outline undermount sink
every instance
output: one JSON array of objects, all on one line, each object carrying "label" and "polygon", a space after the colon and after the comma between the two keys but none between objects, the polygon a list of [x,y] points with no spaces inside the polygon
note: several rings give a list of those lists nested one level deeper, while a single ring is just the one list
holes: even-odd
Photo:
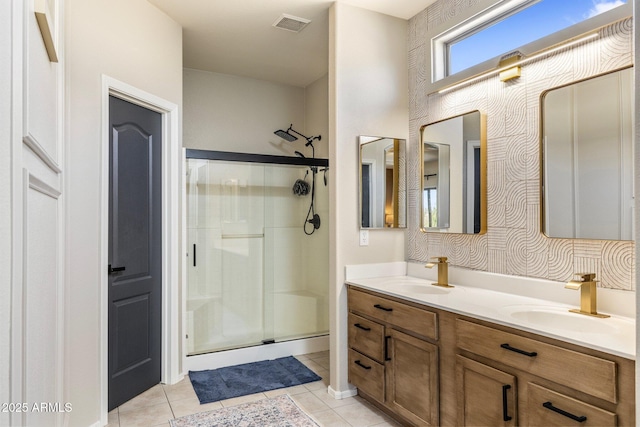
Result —
[{"label": "undermount sink", "polygon": [[535,326],[564,331],[578,331],[589,334],[603,334],[614,335],[626,332],[634,327],[633,323],[624,319],[616,318],[599,318],[571,312],[562,308],[549,306],[517,305],[503,307],[500,311],[521,323],[525,323]]}]

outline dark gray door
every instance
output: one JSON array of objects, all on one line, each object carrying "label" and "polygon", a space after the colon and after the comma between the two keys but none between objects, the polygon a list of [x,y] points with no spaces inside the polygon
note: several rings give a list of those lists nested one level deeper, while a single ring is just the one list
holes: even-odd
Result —
[{"label": "dark gray door", "polygon": [[112,96],[109,103],[110,154],[109,219],[109,344],[109,381],[108,398],[110,410],[159,383],[161,378],[161,178],[161,157],[162,115]]}]

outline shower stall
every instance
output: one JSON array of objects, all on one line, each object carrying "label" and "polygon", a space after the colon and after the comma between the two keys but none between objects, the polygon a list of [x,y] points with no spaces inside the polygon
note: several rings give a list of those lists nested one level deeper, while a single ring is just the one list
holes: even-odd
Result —
[{"label": "shower stall", "polygon": [[[319,336],[328,334],[329,326],[328,310],[329,266],[327,160],[298,157],[274,156],[195,150],[187,150],[186,177],[187,229],[186,352],[190,356]],[[312,208],[317,218],[318,226],[307,218]],[[311,191],[295,191],[307,182]]]}]

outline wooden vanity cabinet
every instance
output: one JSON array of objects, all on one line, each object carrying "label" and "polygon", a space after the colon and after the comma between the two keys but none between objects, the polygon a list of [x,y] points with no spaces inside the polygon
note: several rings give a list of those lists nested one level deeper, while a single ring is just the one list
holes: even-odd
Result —
[{"label": "wooden vanity cabinet", "polygon": [[349,381],[357,387],[360,395],[399,419],[404,425],[481,426],[582,426],[635,426],[635,361],[519,330],[365,290],[348,286]]},{"label": "wooden vanity cabinet", "polygon": [[348,291],[349,323],[349,381],[358,388],[360,395],[407,422],[419,426],[439,426],[438,365],[438,346],[430,341],[437,337],[437,319],[435,313],[385,297],[364,292],[350,287]]}]

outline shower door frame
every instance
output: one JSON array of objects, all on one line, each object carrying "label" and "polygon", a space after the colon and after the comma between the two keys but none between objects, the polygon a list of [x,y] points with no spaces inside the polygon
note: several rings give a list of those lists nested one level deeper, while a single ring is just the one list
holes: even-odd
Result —
[{"label": "shower door frame", "polygon": [[304,166],[329,167],[329,160],[324,158],[305,158],[293,156],[284,156],[260,154],[243,153],[233,152],[215,151],[196,149],[186,149],[186,159],[192,159],[215,160],[252,163],[273,164],[297,166]]}]

